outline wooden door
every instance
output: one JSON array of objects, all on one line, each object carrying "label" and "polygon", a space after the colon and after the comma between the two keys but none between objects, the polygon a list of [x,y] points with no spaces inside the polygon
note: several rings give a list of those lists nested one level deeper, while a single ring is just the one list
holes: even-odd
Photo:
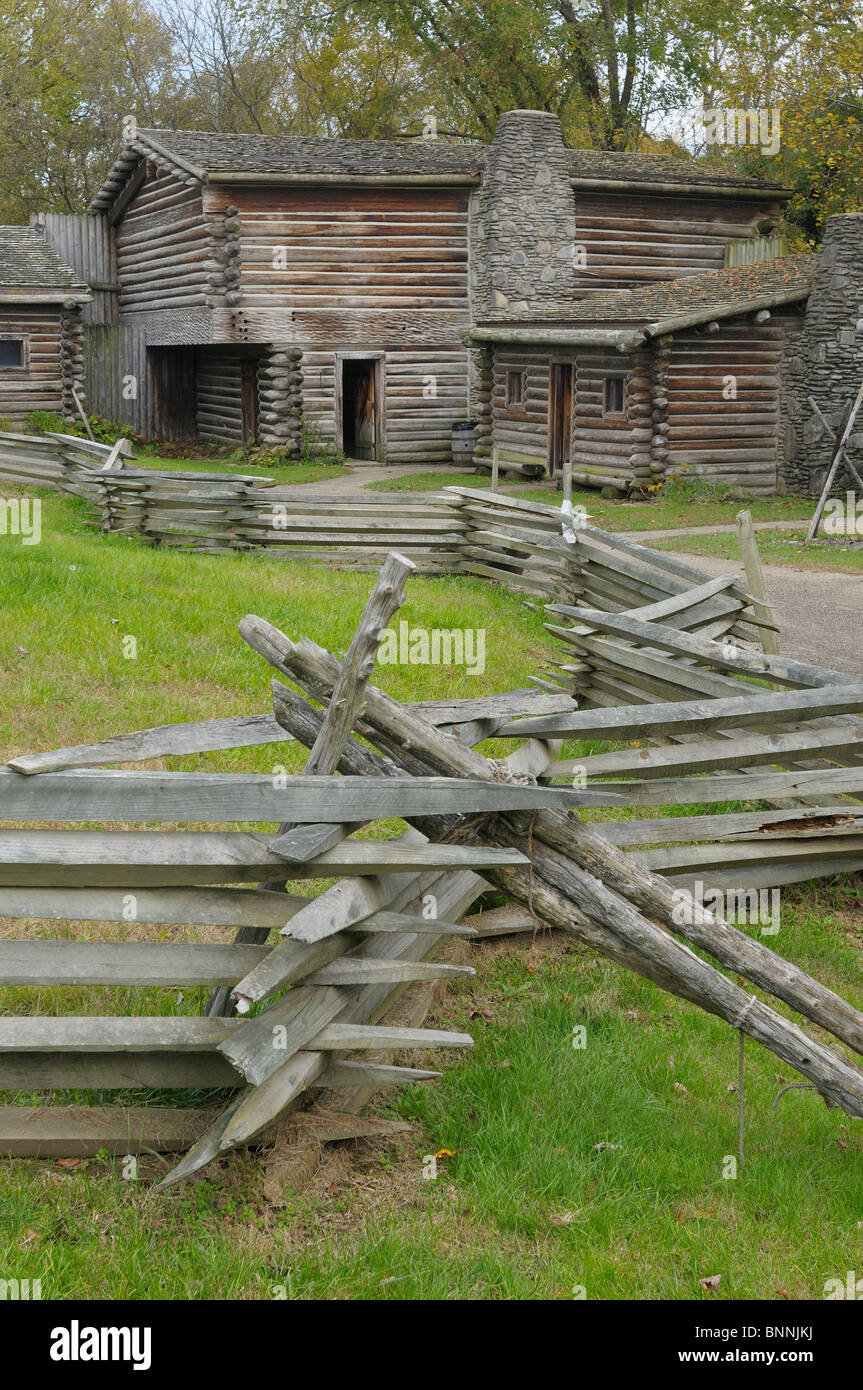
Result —
[{"label": "wooden door", "polygon": [[347,457],[362,460],[375,460],[379,458],[379,427],[380,413],[379,360],[344,358],[341,364],[341,395],[340,408],[342,448]]},{"label": "wooden door", "polygon": [[574,366],[570,363],[553,363],[551,367],[551,427],[550,434],[549,469],[551,477],[559,477],[570,458],[571,442],[572,393]]},{"label": "wooden door", "polygon": [[157,439],[179,443],[193,441],[197,438],[196,350],[192,348],[150,348],[148,352],[151,394],[153,405],[154,432]]}]

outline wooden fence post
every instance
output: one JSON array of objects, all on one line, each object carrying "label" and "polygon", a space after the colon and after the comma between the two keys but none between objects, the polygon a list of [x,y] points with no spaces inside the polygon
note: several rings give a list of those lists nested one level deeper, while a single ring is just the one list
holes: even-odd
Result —
[{"label": "wooden fence post", "polygon": [[[749,591],[753,598],[757,600],[756,613],[766,622],[775,625],[774,611],[768,597],[767,588],[754,530],[751,513],[747,508],[736,515],[737,532],[741,553],[745,566]],[[767,655],[775,655],[779,653],[778,633],[769,627],[761,627],[759,631],[763,650]]]}]

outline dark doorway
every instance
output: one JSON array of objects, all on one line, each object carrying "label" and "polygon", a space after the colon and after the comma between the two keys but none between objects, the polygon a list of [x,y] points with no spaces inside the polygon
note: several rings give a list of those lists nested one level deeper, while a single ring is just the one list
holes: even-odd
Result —
[{"label": "dark doorway", "polygon": [[378,458],[378,399],[379,393],[378,360],[345,358],[342,362],[342,394],[341,398],[342,444],[343,451],[348,458],[374,460]]},{"label": "dark doorway", "polygon": [[572,393],[573,363],[553,363],[551,367],[551,402],[550,421],[551,427],[550,450],[550,473],[552,477],[560,477],[570,458],[571,441]]},{"label": "dark doorway", "polygon": [[241,363],[241,392],[243,443],[247,444],[251,440],[257,440],[258,432],[258,407],[257,368],[258,364],[256,359],[243,359]]},{"label": "dark doorway", "polygon": [[150,348],[148,352],[154,435],[157,439],[179,443],[196,440],[197,430],[196,348]]}]

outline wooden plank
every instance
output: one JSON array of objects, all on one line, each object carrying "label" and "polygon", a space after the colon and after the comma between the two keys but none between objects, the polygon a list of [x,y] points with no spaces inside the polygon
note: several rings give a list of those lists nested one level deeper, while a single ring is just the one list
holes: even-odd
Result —
[{"label": "wooden plank", "polygon": [[280,931],[292,913],[308,900],[279,892],[197,888],[165,890],[137,889],[131,896],[126,882],[121,889],[53,887],[0,887],[0,917],[14,918],[175,925],[205,925],[221,927],[249,927]]},{"label": "wooden plank", "polygon": [[163,1107],[10,1106],[0,1108],[0,1154],[17,1157],[89,1157],[103,1151],[122,1155],[149,1151],[164,1152],[185,1149],[201,1135],[212,1121],[212,1111]]},{"label": "wooden plank", "polygon": [[333,1089],[358,1086],[375,1087],[399,1086],[440,1079],[443,1073],[377,1063],[366,1063],[344,1060],[334,1060],[329,1063],[321,1074],[317,1083],[322,1089]]},{"label": "wooden plank", "polygon": [[750,802],[779,799],[806,798],[820,803],[843,794],[863,792],[863,768],[832,768],[794,771],[760,770],[738,775],[712,775],[700,777],[672,779],[648,779],[643,782],[612,781],[595,784],[594,791],[605,786],[609,798],[608,805],[648,805],[655,806],[711,804],[728,801]]},{"label": "wooden plank", "polygon": [[68,985],[191,986],[221,984],[233,985],[267,954],[267,946],[248,945],[48,940],[19,940],[4,938],[0,940],[0,983],[7,985]]},{"label": "wooden plank", "polygon": [[[283,860],[268,851],[268,836],[233,832],[190,832],[39,830],[0,830],[0,884],[118,886],[128,890],[147,885],[173,885],[272,880],[284,881],[287,875]],[[292,894],[283,898],[286,922],[298,901]]]},{"label": "wooden plank", "polygon": [[576,794],[559,789],[448,778],[408,779],[333,777],[287,777],[282,787],[278,777],[236,774],[104,771],[84,769],[26,777],[6,767],[0,769],[0,812],[4,821],[29,820],[159,823],[252,821],[267,822],[287,820],[310,822],[383,819],[413,815],[563,807],[581,804]]},{"label": "wooden plank", "polygon": [[14,757],[7,765],[15,770],[27,775],[190,754],[289,741],[289,737],[269,713],[161,726],[93,743]]},{"label": "wooden plank", "polygon": [[314,1036],[308,1047],[323,1051],[332,1051],[389,1048],[408,1049],[469,1048],[473,1046],[473,1038],[468,1034],[421,1028],[399,1028],[353,1024],[330,1023]]},{"label": "wooden plank", "polygon": [[862,683],[856,691],[846,686],[775,692],[744,686],[739,697],[658,702],[644,706],[617,706],[602,710],[579,710],[566,714],[509,721],[498,729],[496,737],[515,737],[541,734],[555,737],[617,740],[696,732],[762,722],[767,725],[802,718],[843,715],[863,711],[863,687]]},{"label": "wooden plank", "polygon": [[822,687],[826,685],[859,685],[859,678],[835,671],[795,661],[785,657],[754,653],[738,648],[732,651],[729,645],[709,642],[666,626],[642,621],[626,614],[608,613],[587,609],[582,614],[583,622],[595,629],[614,633],[635,642],[688,657],[723,671],[760,676],[782,684],[807,687]]},{"label": "wooden plank", "polygon": [[138,1087],[154,1088],[161,1092],[173,1088],[202,1088],[235,1089],[243,1083],[228,1061],[217,1052],[184,1052],[144,1051],[59,1053],[50,1050],[43,1052],[0,1052],[0,1091],[126,1090]]},{"label": "wooden plank", "polygon": [[158,1017],[114,1017],[90,1016],[46,1017],[28,1016],[0,1017],[0,1052],[49,1051],[53,1052],[134,1051],[192,1052],[213,1050],[234,1030],[241,1026],[239,1020],[165,1015]]},{"label": "wooden plank", "polygon": [[282,1067],[343,1009],[348,1001],[344,993],[333,987],[300,986],[282,996],[266,1010],[249,1020],[221,1020],[236,1025],[231,1033],[224,1036],[218,1048],[248,1082],[257,1087]]},{"label": "wooden plank", "polygon": [[863,816],[855,816],[845,803],[810,808],[687,816],[670,816],[648,819],[594,823],[592,828],[615,845],[626,846],[656,844],[675,841],[725,839],[740,835],[768,839],[773,832],[782,836],[827,833],[827,827],[832,824],[839,829],[863,829]]},{"label": "wooden plank", "polygon": [[559,760],[551,765],[550,774],[554,776],[570,776],[584,768],[589,776],[630,775],[646,778],[658,778],[675,771],[693,775],[714,771],[770,764],[786,764],[798,755],[814,754],[828,758],[832,755],[841,754],[863,742],[863,723],[859,727],[848,723],[834,728],[793,733],[740,736],[721,741],[707,740],[668,747],[631,749],[624,752],[592,755],[578,759]]},{"label": "wooden plank", "polygon": [[433,979],[466,978],[476,974],[472,967],[425,962],[394,961],[362,958],[351,955],[340,957],[306,978],[309,985],[329,985],[348,986],[378,983],[397,983]]},{"label": "wooden plank", "polygon": [[413,845],[389,841],[348,841],[311,861],[291,869],[292,877],[298,879],[352,875],[367,875],[414,872],[432,869],[487,868],[497,864],[526,862],[523,855],[514,850],[482,846],[438,844]]}]

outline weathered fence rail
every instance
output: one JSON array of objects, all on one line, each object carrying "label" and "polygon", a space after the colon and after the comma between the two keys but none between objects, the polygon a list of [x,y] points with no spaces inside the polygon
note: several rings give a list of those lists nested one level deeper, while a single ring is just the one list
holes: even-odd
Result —
[{"label": "weathered fence rail", "polygon": [[[863,1054],[863,1014],[700,899],[697,884],[747,891],[863,868],[863,681],[739,646],[734,633],[757,634],[756,605],[733,574],[714,581],[590,527],[558,542],[543,508],[534,534],[547,537],[567,583],[567,602],[550,605],[551,629],[569,655],[536,690],[434,705],[402,706],[368,683],[380,632],[402,601],[410,561],[390,556],[344,663],[311,642],[296,642],[258,617],[242,621],[242,637],[301,692],[275,684],[273,714],[146,730],[90,745],[19,756],[0,772],[0,918],[113,923],[119,939],[108,942],[25,937],[0,939],[0,985],[213,988],[206,1015],[6,1016],[0,1020],[0,1090],[203,1088],[233,1096],[216,1111],[133,1106],[0,1107],[0,1153],[46,1154],[188,1150],[163,1181],[176,1183],[224,1152],[264,1134],[277,1117],[323,1094],[350,1111],[376,1086],[427,1082],[436,1072],[347,1058],[368,1049],[460,1047],[468,1036],[386,1022],[401,991],[471,972],[429,958],[448,937],[471,932],[458,921],[490,884],[513,903],[489,934],[545,922],[716,1015],[767,1046],[849,1114],[863,1118],[863,1072],[718,971],[711,961],[780,1000],[859,1054]],[[104,770],[112,762],[273,742],[292,737],[312,750],[305,775],[293,776]],[[467,529],[486,519],[506,542],[535,526],[534,511],[464,489]],[[593,825],[566,812],[599,806],[647,808],[647,818]],[[235,929],[235,941],[166,942],[166,925]],[[660,817],[650,809],[690,804],[709,808],[732,799],[754,809]],[[411,827],[395,840],[355,838],[364,827],[396,816]],[[506,759],[486,758],[471,746],[496,737],[523,740]],[[609,742],[610,751],[562,757],[562,740]],[[317,1111],[318,1132],[346,1136],[344,1122]],[[315,898],[293,890],[306,879],[337,880]],[[195,826],[184,831],[122,828],[134,824]],[[605,581],[614,595],[606,608],[594,606]]]},{"label": "weathered fence rail", "polygon": [[[396,548],[425,573],[459,573],[494,579],[520,592],[564,602],[593,601],[607,608],[626,608],[647,598],[666,599],[708,579],[706,575],[672,558],[584,524],[578,527],[574,544],[563,537],[561,509],[489,491],[449,486],[437,494],[377,494],[366,490],[353,496],[332,496],[308,490],[284,500],[261,491],[274,487],[271,477],[140,469],[129,458],[118,458],[107,467],[112,449],[70,436],[50,435],[36,438],[0,433],[0,478],[24,485],[50,486],[87,499],[96,510],[102,530],[131,534],[154,546],[215,552],[223,550],[272,551],[287,558],[335,563],[341,568],[377,569],[391,550]],[[715,600],[713,612],[743,608],[739,587]]]}]

